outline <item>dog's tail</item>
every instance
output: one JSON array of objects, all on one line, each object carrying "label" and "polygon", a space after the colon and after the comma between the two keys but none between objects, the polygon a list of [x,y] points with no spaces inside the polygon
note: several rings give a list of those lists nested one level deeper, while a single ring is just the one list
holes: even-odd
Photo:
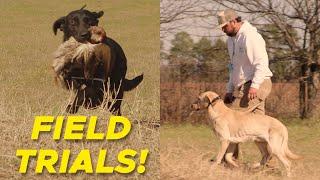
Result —
[{"label": "dog's tail", "polygon": [[133,79],[129,80],[128,79],[124,79],[123,83],[122,83],[124,90],[125,91],[129,91],[135,88],[142,82],[143,78],[143,74],[142,74],[138,76]]},{"label": "dog's tail", "polygon": [[290,150],[288,147],[288,145],[285,151],[286,156],[289,158],[295,160],[304,158],[302,156],[295,154],[291,151]]},{"label": "dog's tail", "polygon": [[282,135],[284,135],[283,142],[282,146],[283,145],[285,155],[289,158],[295,160],[300,159],[304,158],[303,157],[294,153],[289,149],[288,144],[288,132],[286,128],[284,126],[284,132],[286,132]]}]

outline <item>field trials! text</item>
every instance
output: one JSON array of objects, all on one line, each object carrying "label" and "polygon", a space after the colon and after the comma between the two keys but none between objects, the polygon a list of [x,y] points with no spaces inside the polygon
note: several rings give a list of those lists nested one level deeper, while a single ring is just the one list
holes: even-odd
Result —
[{"label": "field trials! text", "polygon": [[[119,152],[117,156],[118,161],[120,164],[114,167],[107,165],[107,160],[109,155],[106,149],[100,149],[96,165],[93,165],[91,157],[91,153],[89,149],[83,149],[75,155],[73,162],[69,162],[70,155],[74,155],[69,149],[63,149],[61,157],[59,157],[58,151],[53,149],[42,149],[38,150],[34,149],[18,149],[16,152],[16,156],[21,157],[21,161],[19,171],[21,173],[26,173],[29,165],[29,159],[34,158],[36,159],[35,173],[42,173],[45,168],[50,173],[68,173],[72,174],[81,171],[88,173],[99,173],[110,174],[116,172],[122,174],[132,173],[137,168],[137,172],[141,174],[146,170],[145,165],[149,151],[148,149],[140,150],[140,155],[138,167],[135,160],[138,153],[136,150],[130,149],[125,149]],[[38,140],[41,133],[51,133],[53,140],[60,140],[61,138],[65,140],[87,140],[85,141],[94,140],[118,140],[126,137],[130,132],[131,128],[131,124],[129,120],[122,116],[111,116],[109,121],[106,133],[95,132],[98,118],[94,115],[89,118],[85,116],[68,116],[65,120],[65,116],[59,116],[56,118],[53,116],[36,116],[34,122],[31,138],[33,140]],[[119,125],[122,125],[122,128],[115,128]],[[84,128],[86,124],[88,128]]]}]

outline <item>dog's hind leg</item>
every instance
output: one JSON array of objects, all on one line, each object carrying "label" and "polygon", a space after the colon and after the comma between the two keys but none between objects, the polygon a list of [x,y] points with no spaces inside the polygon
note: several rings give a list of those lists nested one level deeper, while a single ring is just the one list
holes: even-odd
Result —
[{"label": "dog's hind leg", "polygon": [[271,156],[271,155],[268,150],[268,143],[266,142],[261,142],[255,141],[255,143],[258,147],[261,153],[262,157],[261,161],[259,163],[255,163],[253,166],[253,168],[256,168],[260,166],[263,166],[270,160]]},{"label": "dog's hind leg", "polygon": [[121,115],[121,104],[123,99],[124,91],[122,86],[121,85],[121,81],[118,81],[114,80],[110,82],[110,87],[107,86],[106,88],[108,91],[109,95],[110,95],[113,97],[109,99],[107,105],[108,110],[114,115],[122,116]]},{"label": "dog's hind leg", "polygon": [[285,154],[282,153],[280,154],[281,153],[277,154],[276,155],[281,162],[282,162],[286,169],[287,175],[289,178],[291,175],[291,164],[290,162],[285,155]]},{"label": "dog's hind leg", "polygon": [[121,88],[120,90],[115,96],[114,102],[109,105],[110,106],[111,104],[110,110],[112,113],[113,114],[119,116],[121,116],[121,106],[123,95],[123,91]]},{"label": "dog's hind leg", "polygon": [[286,156],[285,152],[282,145],[283,141],[283,136],[278,133],[273,133],[271,132],[270,134],[269,145],[273,154],[277,156],[278,159],[282,162],[285,167],[287,172],[287,176],[290,176],[291,174],[291,164],[287,157]]}]

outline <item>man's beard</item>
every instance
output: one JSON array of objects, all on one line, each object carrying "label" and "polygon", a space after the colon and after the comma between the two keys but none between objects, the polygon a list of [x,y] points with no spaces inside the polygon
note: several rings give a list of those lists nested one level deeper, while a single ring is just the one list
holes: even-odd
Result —
[{"label": "man's beard", "polygon": [[225,34],[228,35],[226,36],[232,37],[236,36],[237,33],[236,28],[233,28],[233,31]]},{"label": "man's beard", "polygon": [[236,36],[237,32],[234,31],[230,33],[226,33],[227,36],[232,37]]}]

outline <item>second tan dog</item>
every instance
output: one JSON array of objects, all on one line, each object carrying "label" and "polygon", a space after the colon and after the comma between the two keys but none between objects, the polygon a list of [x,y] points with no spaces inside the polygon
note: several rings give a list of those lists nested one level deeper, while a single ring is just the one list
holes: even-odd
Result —
[{"label": "second tan dog", "polygon": [[262,159],[258,165],[265,165],[273,154],[282,162],[286,169],[288,177],[290,174],[290,169],[291,167],[289,159],[299,159],[301,157],[291,152],[288,147],[288,132],[286,127],[278,120],[269,116],[245,112],[235,111],[225,106],[219,95],[210,91],[208,91],[201,94],[196,102],[191,106],[195,110],[207,109],[209,114],[211,126],[221,142],[221,146],[216,159],[215,164],[220,164],[226,152],[226,161],[236,167],[239,166],[232,160],[232,154],[235,143],[250,141],[254,141],[258,147],[262,155]]}]

